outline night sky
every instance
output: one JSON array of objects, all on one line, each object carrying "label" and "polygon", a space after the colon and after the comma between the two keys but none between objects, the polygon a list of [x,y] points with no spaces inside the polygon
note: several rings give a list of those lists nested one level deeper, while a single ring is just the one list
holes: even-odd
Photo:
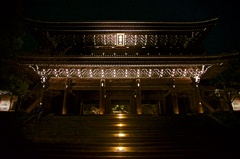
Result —
[{"label": "night sky", "polygon": [[212,54],[224,52],[231,52],[235,50],[239,51],[240,45],[239,35],[240,23],[239,24],[240,16],[240,1],[236,0],[195,0],[22,0],[22,15],[28,18],[37,20],[56,21],[67,21],[112,20],[160,21],[197,21],[206,20],[218,17],[219,21],[210,33],[204,42],[207,52]]}]

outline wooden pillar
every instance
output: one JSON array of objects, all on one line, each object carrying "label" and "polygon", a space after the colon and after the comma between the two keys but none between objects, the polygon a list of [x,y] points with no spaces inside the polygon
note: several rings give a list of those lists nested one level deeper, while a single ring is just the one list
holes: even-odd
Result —
[{"label": "wooden pillar", "polygon": [[80,113],[79,111],[80,115],[83,115],[83,102],[81,100],[80,105]]},{"label": "wooden pillar", "polygon": [[42,105],[44,95],[44,91],[46,87],[46,78],[44,77],[41,78],[42,86],[40,97],[40,100],[39,100]]},{"label": "wooden pillar", "polygon": [[179,110],[178,101],[177,93],[174,91],[172,92],[172,96],[173,110],[174,115],[175,114],[179,114]]},{"label": "wooden pillar", "polygon": [[108,114],[112,114],[112,108],[111,101],[110,94],[106,93],[105,96],[106,94],[105,103],[106,113]]},{"label": "wooden pillar", "polygon": [[166,98],[171,92],[170,88],[165,94],[163,91],[163,93],[162,97],[163,95],[162,100],[162,104],[163,102],[162,107],[162,113],[165,114],[167,113],[166,102]]},{"label": "wooden pillar", "polygon": [[104,109],[105,107],[104,111],[105,109],[104,114],[111,114],[112,112],[111,101],[111,97],[110,93],[105,90],[104,93],[105,91],[104,96],[104,100],[103,98],[104,102]]},{"label": "wooden pillar", "polygon": [[47,80],[44,76],[41,78],[42,86],[41,93],[40,94],[39,105],[42,105],[43,103],[44,95],[46,87],[47,81]]},{"label": "wooden pillar", "polygon": [[163,105],[162,104],[162,109],[163,111],[162,110],[163,114],[166,114],[167,113],[166,104],[166,97],[164,97],[162,101]]},{"label": "wooden pillar", "polygon": [[162,113],[161,106],[161,100],[159,98],[158,102],[157,113],[158,115]]},{"label": "wooden pillar", "polygon": [[198,114],[199,113],[203,113],[204,111],[203,106],[201,100],[199,89],[198,87],[196,90],[196,96],[197,102],[196,100],[197,105],[196,103],[197,107]]},{"label": "wooden pillar", "polygon": [[195,104],[194,95],[193,91],[194,93],[194,90],[190,90],[188,93],[190,103],[190,107],[191,113],[196,113],[196,109]]},{"label": "wooden pillar", "polygon": [[69,92],[68,88],[65,88],[64,93],[63,105],[62,110],[62,114],[67,114],[67,99]]},{"label": "wooden pillar", "polygon": [[173,111],[174,114],[179,114],[179,110],[178,101],[177,93],[175,87],[176,87],[175,83],[175,79],[172,79],[171,81],[172,97]]},{"label": "wooden pillar", "polygon": [[137,114],[142,114],[142,110],[141,99],[141,88],[140,79],[136,79],[136,92],[135,96],[136,100]]},{"label": "wooden pillar", "polygon": [[136,110],[135,103],[136,105],[135,100],[135,93],[133,93],[134,95],[133,94],[134,97],[130,99],[130,107],[131,105],[130,110],[130,114],[136,114],[135,111]]},{"label": "wooden pillar", "polygon": [[40,102],[42,105],[43,101],[45,89],[45,86],[44,84],[41,90],[40,98]]},{"label": "wooden pillar", "polygon": [[193,95],[194,93],[193,98],[197,113],[203,113],[203,107],[201,101],[199,89],[198,85],[200,78],[198,77],[194,77],[196,78],[192,78],[193,88]]},{"label": "wooden pillar", "polygon": [[63,101],[62,114],[67,114],[68,112],[68,108],[67,104],[68,100],[69,92],[71,85],[71,80],[70,79],[66,79],[65,86],[64,97]]},{"label": "wooden pillar", "polygon": [[100,95],[99,104],[100,114],[104,114],[105,112],[105,100],[106,96],[105,91],[105,79],[101,79],[100,82]]},{"label": "wooden pillar", "polygon": [[164,92],[160,92],[160,94],[158,102],[158,113],[159,115],[164,114],[166,113],[165,102],[165,97],[166,99]]}]

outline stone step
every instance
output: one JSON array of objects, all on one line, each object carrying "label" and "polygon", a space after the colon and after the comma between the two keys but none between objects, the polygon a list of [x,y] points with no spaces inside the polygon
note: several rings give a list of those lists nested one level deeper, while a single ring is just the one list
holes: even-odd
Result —
[{"label": "stone step", "polygon": [[[228,137],[232,134],[213,120],[205,116],[200,115],[192,116],[164,116],[130,115],[125,115],[120,118],[120,115],[102,115],[96,116],[48,116],[39,121],[34,120],[21,127],[21,140],[19,143],[20,147],[18,152],[25,158],[56,158],[60,159],[67,158],[73,159],[78,158],[150,158],[167,158],[172,159],[191,158],[191,159],[212,157],[213,158],[221,158],[226,154],[231,157],[238,152],[238,148],[231,146],[234,138]],[[123,126],[119,127],[120,122]]]},{"label": "stone step", "polygon": [[[139,158],[137,157],[144,158],[172,158],[176,159],[181,158],[189,158],[194,159],[199,158],[220,158],[226,155],[225,157],[227,157],[231,156],[231,155],[227,153],[222,155],[217,155],[223,150],[209,149],[193,149],[190,147],[187,149],[166,148],[165,149],[161,147],[156,147],[156,149],[152,149],[152,147],[144,147],[140,148],[132,147],[122,147],[122,150],[118,147],[92,147],[91,149],[87,148],[78,148],[80,149],[69,148],[59,149],[59,147],[54,148],[52,147],[45,147],[44,149],[42,148],[32,149],[28,149],[28,151],[21,151],[21,153],[24,153],[26,158],[30,157],[33,158],[43,159],[50,158],[52,159],[57,158],[89,158]],[[238,152],[232,152],[236,154]],[[143,149],[145,150],[140,150]]]}]

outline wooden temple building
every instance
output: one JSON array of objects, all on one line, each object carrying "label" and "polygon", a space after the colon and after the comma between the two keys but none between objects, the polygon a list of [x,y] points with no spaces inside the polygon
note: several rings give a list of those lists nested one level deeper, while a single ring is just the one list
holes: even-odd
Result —
[{"label": "wooden temple building", "polygon": [[[39,43],[39,48],[34,54],[27,56],[19,56],[18,59],[19,64],[25,67],[31,68],[32,73],[37,75],[41,81],[42,85],[42,91],[37,102],[46,105],[50,105],[50,111],[54,113],[65,114],[85,114],[85,108],[90,107],[97,108],[99,114],[112,114],[116,107],[121,107],[121,109],[130,114],[141,114],[148,113],[146,108],[151,108],[156,114],[166,114],[171,113],[178,114],[191,112],[192,113],[204,113],[204,108],[199,91],[200,80],[210,78],[218,71],[221,71],[230,63],[231,55],[207,55],[203,43],[209,32],[217,24],[218,18],[208,20],[193,22],[174,22],[108,21],[60,22],[37,21],[30,19],[24,19],[32,34]],[[48,97],[48,103],[43,100],[51,93],[57,95]]]}]

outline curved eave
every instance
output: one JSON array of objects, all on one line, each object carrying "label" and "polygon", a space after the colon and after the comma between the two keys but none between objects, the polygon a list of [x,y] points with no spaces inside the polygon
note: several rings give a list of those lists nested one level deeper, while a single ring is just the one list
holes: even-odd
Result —
[{"label": "curved eave", "polygon": [[218,19],[219,18],[215,18],[210,20],[195,22],[141,22],[136,22],[138,21],[130,22],[110,22],[112,21],[106,22],[108,21],[100,22],[53,22],[37,21],[29,19],[24,18],[25,23],[27,24],[36,31],[43,30],[54,32],[97,32],[95,31],[104,32],[139,32],[143,31],[152,32],[158,32],[162,31],[163,32],[170,31],[174,32],[175,31],[191,31],[206,30],[217,23]]},{"label": "curved eave", "polygon": [[49,65],[53,64],[57,65],[59,64],[74,65],[105,65],[117,64],[128,65],[134,65],[147,64],[151,65],[158,64],[171,64],[179,65],[184,64],[210,64],[219,65],[223,64],[228,63],[232,60],[236,59],[240,55],[237,53],[235,54],[222,55],[210,56],[142,56],[136,57],[138,56],[130,57],[125,56],[121,57],[115,57],[111,56],[111,57],[102,56],[98,57],[94,56],[83,56],[79,57],[75,56],[50,56],[46,57],[32,56],[33,57],[27,56],[21,56],[17,57],[17,60],[22,64],[49,64]]},{"label": "curved eave", "polygon": [[[193,45],[198,45],[204,38],[208,32],[217,22],[218,18],[203,21],[193,22],[162,22],[154,21],[150,22],[134,21],[112,21],[78,22],[56,22],[38,21],[30,19],[24,18],[24,22],[28,25],[33,34],[39,42],[44,48],[54,48],[59,45],[61,45],[62,41],[65,40],[62,36],[69,35],[67,43],[71,43],[71,40],[75,38],[76,35],[94,34],[113,34],[120,33],[133,34],[138,35],[136,34],[151,35],[174,35],[176,36],[181,35],[184,37],[188,36],[188,41],[184,41],[183,43],[187,43],[189,48]],[[184,44],[180,43],[181,47]]]},{"label": "curved eave", "polygon": [[53,26],[51,27],[58,26],[67,26],[69,27],[74,26],[89,25],[89,26],[93,25],[97,26],[108,25],[137,25],[135,26],[141,25],[148,26],[152,25],[167,26],[165,27],[174,26],[179,26],[196,25],[213,24],[217,23],[218,19],[218,18],[209,19],[209,20],[200,21],[196,21],[192,22],[188,21],[184,22],[185,21],[179,22],[168,22],[150,21],[91,21],[73,22],[62,22],[44,21],[40,21],[27,18],[23,18],[24,21],[28,24],[43,26]]}]

